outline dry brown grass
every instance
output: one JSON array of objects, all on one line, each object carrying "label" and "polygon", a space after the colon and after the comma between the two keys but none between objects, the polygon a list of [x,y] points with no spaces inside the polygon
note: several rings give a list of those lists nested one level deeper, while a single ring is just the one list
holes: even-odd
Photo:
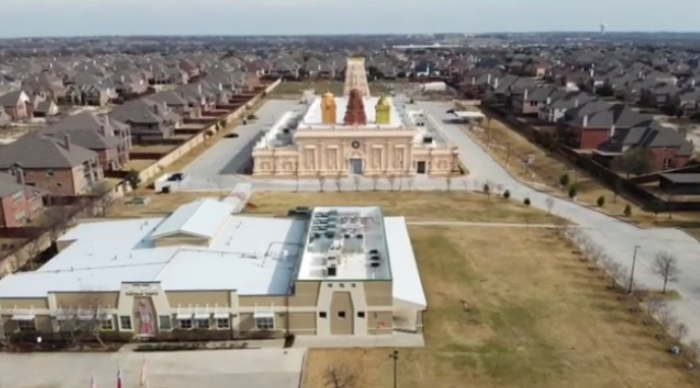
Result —
[{"label": "dry brown grass", "polygon": [[385,215],[404,216],[411,220],[444,220],[478,222],[527,223],[554,223],[556,218],[542,211],[528,207],[518,202],[502,198],[494,195],[489,199],[486,195],[462,191],[404,192],[379,192],[300,192],[296,193],[270,192],[255,192],[249,202],[257,207],[244,210],[248,213],[262,214],[286,215],[287,211],[298,206],[381,206]]},{"label": "dry brown grass", "polygon": [[134,145],[131,149],[132,152],[154,152],[161,153],[165,154],[170,152],[176,147],[175,145],[161,144],[157,144],[155,145]]},{"label": "dry brown grass", "polygon": [[[685,213],[674,215],[674,219],[669,219],[667,215],[655,216],[620,196],[616,196],[611,190],[593,178],[575,169],[536,146],[525,137],[498,119],[492,118],[489,122],[485,121],[483,125],[489,128],[471,131],[465,126],[464,131],[474,139],[517,179],[540,190],[545,191],[562,198],[568,198],[568,189],[559,187],[560,177],[564,174],[568,174],[571,182],[576,184],[577,192],[577,200],[580,204],[616,217],[620,217],[640,226],[682,227],[692,233],[700,236],[700,213]],[[524,162],[530,154],[534,156],[534,163],[528,168]],[[624,209],[629,204],[632,211],[632,217],[624,217]],[[606,203],[603,207],[597,207],[597,201],[600,196],[605,197]]]},{"label": "dry brown grass", "polygon": [[[476,388],[507,387],[527,388],[656,387],[692,387],[697,379],[685,370],[681,360],[665,352],[665,344],[653,337],[661,329],[643,325],[641,316],[629,312],[630,302],[606,288],[607,280],[602,278],[599,272],[590,270],[553,231],[491,228],[487,232],[475,227],[410,227],[412,239],[429,305],[425,318],[426,349],[400,349],[398,367],[398,385],[403,388],[444,387]],[[357,387],[392,387],[392,360],[388,357],[390,349],[313,349],[308,354],[305,388],[327,387],[323,374],[328,366],[344,364],[357,371]],[[465,310],[461,301],[468,302],[469,310]]]},{"label": "dry brown grass", "polygon": [[149,159],[148,159],[131,159],[124,167],[125,170],[131,170],[140,171],[146,169],[158,161],[154,159],[153,160]]}]

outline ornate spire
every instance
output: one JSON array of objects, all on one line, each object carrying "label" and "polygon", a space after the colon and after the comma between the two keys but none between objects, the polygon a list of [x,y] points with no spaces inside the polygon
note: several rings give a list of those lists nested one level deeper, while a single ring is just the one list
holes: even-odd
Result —
[{"label": "ornate spire", "polygon": [[344,118],[344,124],[347,126],[357,125],[358,126],[365,126],[367,123],[367,119],[363,101],[361,91],[357,89],[352,89],[349,94],[347,104],[346,110]]}]

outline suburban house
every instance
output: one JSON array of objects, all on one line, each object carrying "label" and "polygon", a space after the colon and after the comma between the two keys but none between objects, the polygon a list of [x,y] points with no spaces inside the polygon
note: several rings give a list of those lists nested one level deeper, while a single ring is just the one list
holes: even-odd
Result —
[{"label": "suburban house", "polygon": [[563,117],[566,111],[568,110],[598,99],[598,97],[584,92],[576,91],[572,91],[556,96],[549,96],[549,102],[540,108],[538,114],[539,119],[553,124]]},{"label": "suburban house", "polygon": [[106,106],[110,99],[110,91],[108,87],[98,84],[91,84],[87,85],[71,85],[67,87],[65,98],[68,103],[76,105],[99,106]]},{"label": "suburban house", "polygon": [[647,125],[652,121],[652,117],[638,113],[625,104],[610,104],[603,101],[594,100],[586,104],[567,110],[558,124],[561,139],[570,147],[578,149],[595,149],[602,143],[608,140],[617,130],[639,126]]},{"label": "suburban house", "polygon": [[31,100],[28,94],[21,90],[16,90],[0,96],[0,107],[14,120],[24,120],[32,117],[33,106],[31,104]]},{"label": "suburban house", "polygon": [[109,113],[110,119],[129,125],[131,132],[132,141],[135,143],[141,143],[158,142],[164,139],[172,138],[175,134],[175,129],[182,124],[182,117],[178,114],[170,109],[164,104],[146,98],[142,99],[130,101],[123,105],[117,107]]},{"label": "suburban house", "polygon": [[70,117],[50,127],[43,129],[40,133],[59,139],[64,139],[67,134],[70,138],[72,143],[97,153],[100,166],[104,170],[120,170],[129,162],[129,151],[131,147],[131,131],[128,125],[110,119],[105,115],[95,115],[89,112],[85,112]]},{"label": "suburban house", "polygon": [[517,115],[538,115],[541,108],[551,101],[553,96],[563,95],[565,91],[557,89],[553,87],[540,87],[528,88],[530,87],[523,89],[522,93],[517,94],[512,97],[510,102],[512,111]]},{"label": "suburban house", "polygon": [[23,183],[24,176],[20,173],[16,173],[22,169],[15,166],[15,176],[5,173],[0,173],[0,228],[21,227],[31,222],[33,218],[43,210],[43,204],[42,191],[27,185]]},{"label": "suburban house", "polygon": [[98,153],[72,143],[69,134],[62,139],[40,134],[29,134],[8,145],[2,146],[0,150],[0,170],[12,175],[17,174],[16,167],[20,165],[25,184],[47,191],[54,195],[77,195],[89,192],[104,179],[103,171],[98,162]]},{"label": "suburban house", "polygon": [[621,155],[631,148],[640,147],[650,150],[654,156],[655,171],[662,171],[685,166],[689,161],[693,152],[693,146],[684,137],[674,130],[663,126],[654,121],[647,124],[642,124],[628,128],[613,128],[609,139],[601,143],[593,153],[593,158],[602,164],[610,165],[614,158]]}]

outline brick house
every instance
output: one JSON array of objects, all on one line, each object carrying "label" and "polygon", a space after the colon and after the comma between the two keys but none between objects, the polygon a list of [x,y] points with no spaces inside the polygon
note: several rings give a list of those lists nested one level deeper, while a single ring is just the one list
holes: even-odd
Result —
[{"label": "brick house", "polygon": [[538,115],[540,109],[552,101],[552,96],[557,97],[566,93],[564,90],[558,90],[553,87],[536,87],[532,88],[525,88],[521,94],[514,95],[511,100],[511,110],[517,115]]},{"label": "brick house", "polygon": [[0,171],[16,175],[16,166],[20,167],[23,180],[27,186],[36,187],[55,195],[78,195],[88,193],[105,179],[103,171],[98,161],[98,153],[72,143],[69,135],[65,135],[63,139],[59,139],[41,134],[30,134],[22,137],[16,141],[0,148]]},{"label": "brick house", "polygon": [[692,156],[693,146],[684,137],[674,130],[663,126],[654,121],[650,123],[629,128],[615,129],[609,140],[601,143],[593,153],[593,158],[602,164],[610,165],[615,157],[619,156],[631,148],[642,147],[650,150],[654,157],[654,171],[662,171],[685,166]]},{"label": "brick house", "polygon": [[564,115],[557,124],[560,138],[567,146],[577,149],[592,150],[597,148],[602,143],[610,139],[617,130],[647,125],[652,121],[652,117],[638,113],[625,104],[611,104],[598,100],[593,100],[586,104],[567,110]]},{"label": "brick house", "polygon": [[17,174],[18,169],[15,169],[15,176],[5,173],[0,173],[0,227],[21,227],[32,221],[34,217],[43,211],[43,205],[42,192],[23,183],[23,174]]},{"label": "brick house", "polygon": [[16,90],[0,96],[0,107],[14,120],[21,120],[31,118],[31,114],[33,106],[30,97],[23,90]]},{"label": "brick house", "polygon": [[129,151],[131,147],[131,132],[129,126],[112,119],[105,115],[96,115],[89,112],[85,112],[70,117],[50,127],[43,129],[40,133],[59,139],[65,139],[66,135],[70,136],[71,142],[79,146],[97,152],[100,166],[103,170],[119,170],[129,162]]}]

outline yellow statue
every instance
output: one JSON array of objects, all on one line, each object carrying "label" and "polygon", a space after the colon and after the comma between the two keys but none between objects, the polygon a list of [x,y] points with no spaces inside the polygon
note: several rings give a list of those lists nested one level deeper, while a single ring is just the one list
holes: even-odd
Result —
[{"label": "yellow statue", "polygon": [[376,115],[376,124],[380,125],[385,124],[390,124],[391,105],[388,99],[384,96],[379,98],[379,99],[375,107]]},{"label": "yellow statue", "polygon": [[336,124],[336,111],[337,111],[335,99],[333,94],[328,91],[322,96],[321,103],[321,108],[322,124]]}]

